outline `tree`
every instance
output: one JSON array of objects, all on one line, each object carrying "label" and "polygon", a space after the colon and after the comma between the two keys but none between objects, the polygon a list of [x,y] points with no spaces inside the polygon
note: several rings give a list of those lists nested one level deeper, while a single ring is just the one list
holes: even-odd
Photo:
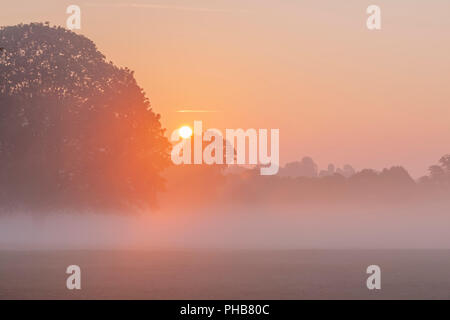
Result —
[{"label": "tree", "polygon": [[430,178],[434,181],[438,182],[442,182],[444,180],[445,176],[445,172],[443,168],[441,166],[437,165],[433,165],[429,167],[429,172]]},{"label": "tree", "polygon": [[279,176],[302,177],[316,177],[318,174],[318,167],[311,157],[303,157],[301,161],[297,161],[291,162],[286,164],[285,167],[280,169]]},{"label": "tree", "polygon": [[429,172],[429,180],[440,186],[446,187],[450,186],[450,154],[447,154],[440,158],[439,163],[438,165],[434,165],[430,166],[428,170]]},{"label": "tree", "polygon": [[26,210],[37,214],[57,210],[75,210],[127,211],[154,205],[156,194],[164,186],[160,173],[168,165],[170,145],[165,137],[159,115],[154,113],[144,92],[137,84],[132,71],[126,68],[118,68],[100,53],[93,42],[64,28],[34,23],[0,28],[0,42],[6,51],[0,58],[0,205],[3,210]]},{"label": "tree", "polygon": [[354,169],[351,165],[347,164],[345,165],[344,165],[343,169],[338,168],[336,171],[339,175],[340,174],[345,177],[348,178],[352,176],[356,173]]},{"label": "tree", "polygon": [[400,166],[395,166],[388,169],[386,168],[380,173],[380,177],[386,185],[389,185],[393,187],[401,187],[414,186],[416,182],[412,178],[407,171],[407,170]]},{"label": "tree", "polygon": [[439,165],[440,164],[442,168],[444,168],[448,175],[449,173],[450,175],[450,154],[446,154],[448,155],[444,155],[439,161]]}]

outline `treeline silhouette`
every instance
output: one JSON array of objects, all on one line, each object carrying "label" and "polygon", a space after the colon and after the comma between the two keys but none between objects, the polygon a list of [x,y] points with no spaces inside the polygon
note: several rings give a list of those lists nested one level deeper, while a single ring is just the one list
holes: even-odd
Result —
[{"label": "treeline silhouette", "polygon": [[[317,166],[310,157],[305,157],[301,161],[290,163],[280,169],[279,174],[272,176],[261,176],[258,167],[252,168],[235,167],[225,170],[214,169],[210,166],[190,166],[172,167],[167,170],[168,192],[170,199],[174,197],[183,201],[184,206],[199,207],[212,204],[216,206],[231,204],[260,205],[269,204],[300,204],[331,205],[339,203],[392,204],[411,204],[430,201],[441,202],[450,202],[450,155],[445,155],[439,160],[438,164],[430,166],[428,175],[416,180],[412,178],[406,169],[400,166],[395,166],[378,171],[371,169],[365,169],[356,172],[348,165],[342,170],[332,170],[335,166],[329,166],[325,173],[318,170]],[[176,180],[174,184],[169,183]]]}]

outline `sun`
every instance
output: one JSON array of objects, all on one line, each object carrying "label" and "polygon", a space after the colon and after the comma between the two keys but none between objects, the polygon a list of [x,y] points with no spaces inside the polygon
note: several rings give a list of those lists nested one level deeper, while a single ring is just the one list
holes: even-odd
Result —
[{"label": "sun", "polygon": [[187,139],[191,137],[192,135],[192,129],[188,126],[183,126],[177,131],[179,131],[179,135],[184,139]]}]

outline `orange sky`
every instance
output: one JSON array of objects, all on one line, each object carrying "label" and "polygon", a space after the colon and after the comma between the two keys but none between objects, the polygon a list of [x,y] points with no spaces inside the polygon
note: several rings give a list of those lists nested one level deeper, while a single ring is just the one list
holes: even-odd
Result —
[{"label": "orange sky", "polygon": [[[78,32],[91,38],[106,56],[117,64],[135,70],[138,82],[146,91],[156,112],[161,113],[163,125],[171,131],[180,125],[202,120],[205,128],[280,128],[280,161],[284,163],[309,155],[323,168],[331,162],[338,166],[349,163],[358,169],[369,167],[377,169],[393,165],[403,165],[416,177],[424,174],[427,166],[436,162],[440,156],[450,151],[450,0],[421,1],[417,0],[374,1],[294,0],[202,0],[167,1],[159,0],[75,0],[71,1],[51,0],[30,1],[16,0],[1,5],[0,17],[1,25],[49,21],[53,24],[64,25],[67,17],[65,10],[69,4],[79,4],[82,11],[82,29]],[[380,5],[382,12],[382,31],[366,30],[366,7],[371,4]],[[201,113],[178,113],[184,109],[207,110]]]}]

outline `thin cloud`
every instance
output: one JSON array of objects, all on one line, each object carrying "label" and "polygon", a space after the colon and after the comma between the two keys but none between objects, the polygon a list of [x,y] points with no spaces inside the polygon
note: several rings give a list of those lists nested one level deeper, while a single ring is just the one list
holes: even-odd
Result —
[{"label": "thin cloud", "polygon": [[217,110],[212,110],[190,109],[186,109],[182,110],[178,110],[175,112],[182,113],[210,113],[221,112]]},{"label": "thin cloud", "polygon": [[[217,9],[201,7],[174,6],[166,5],[153,4],[137,3],[90,3],[86,6],[95,7],[116,7],[121,8],[125,7],[132,8],[160,9],[169,10],[188,11],[195,12],[205,12],[222,13],[226,13],[237,12],[235,11],[221,9]],[[241,9],[239,12],[243,12]]]}]

